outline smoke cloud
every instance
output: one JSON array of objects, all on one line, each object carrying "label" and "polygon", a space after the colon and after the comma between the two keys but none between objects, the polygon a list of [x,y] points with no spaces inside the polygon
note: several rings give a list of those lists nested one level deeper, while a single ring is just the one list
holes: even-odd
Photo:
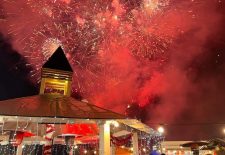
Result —
[{"label": "smoke cloud", "polygon": [[[171,0],[168,9],[166,6],[162,14],[157,14],[151,18],[152,22],[156,26],[145,26],[145,21],[136,9],[125,10],[121,5],[124,1],[113,1],[112,6],[117,14],[122,16],[123,14],[130,13],[138,18],[137,23],[144,27],[144,32],[165,38],[157,42],[157,49],[163,50],[154,54],[147,58],[132,51],[129,45],[131,39],[129,35],[125,35],[120,37],[113,35],[114,29],[110,31],[109,40],[105,40],[101,42],[98,52],[95,56],[103,67],[100,69],[95,69],[95,74],[90,73],[78,65],[73,65],[76,72],[74,77],[73,94],[78,93],[95,104],[124,114],[128,105],[137,104],[144,114],[140,116],[142,120],[149,125],[162,123],[168,125],[168,139],[179,139],[182,135],[184,139],[188,139],[192,134],[201,130],[204,134],[199,134],[197,138],[203,138],[210,133],[212,126],[196,126],[188,129],[192,131],[184,137],[183,132],[187,127],[182,125],[178,130],[176,124],[184,124],[186,123],[193,124],[201,122],[216,123],[224,123],[224,102],[225,82],[224,78],[225,72],[225,33],[224,29],[225,25],[225,1],[204,0],[206,1],[197,0],[189,1]],[[12,40],[13,47],[19,51],[23,56],[22,47],[14,41],[23,38],[23,33],[28,34],[28,32],[22,32],[15,36],[8,34],[10,27],[9,23],[20,22],[25,20],[29,21],[30,16],[19,18],[15,21],[14,18],[8,18],[2,15],[2,22],[0,22],[0,29],[4,34],[13,38]],[[218,131],[210,135],[222,136],[218,132],[222,126],[212,127]],[[129,22],[126,26],[126,32],[132,31],[133,27]],[[96,59],[90,59],[88,63],[92,64],[96,64]],[[37,24],[41,23],[43,19],[38,19],[33,24]],[[111,24],[117,29],[118,23],[114,21]],[[86,23],[80,16],[76,16],[82,23]],[[10,10],[8,5],[1,8]],[[88,91],[83,91],[80,87],[84,87]],[[104,16],[111,16],[107,11]],[[151,43],[148,48],[154,48]],[[100,26],[105,28],[108,24]],[[155,39],[151,42],[155,44]],[[28,31],[33,30],[29,27]],[[171,124],[175,124],[174,126],[169,126]],[[174,136],[176,132],[178,136]],[[28,15],[30,10],[27,10]],[[97,15],[102,17],[102,14]]]}]

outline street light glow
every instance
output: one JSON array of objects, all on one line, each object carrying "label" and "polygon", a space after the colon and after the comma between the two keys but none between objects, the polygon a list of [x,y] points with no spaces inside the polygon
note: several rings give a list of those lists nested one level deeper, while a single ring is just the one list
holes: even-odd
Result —
[{"label": "street light glow", "polygon": [[164,129],[161,125],[158,129],[159,134],[160,133],[164,133]]}]

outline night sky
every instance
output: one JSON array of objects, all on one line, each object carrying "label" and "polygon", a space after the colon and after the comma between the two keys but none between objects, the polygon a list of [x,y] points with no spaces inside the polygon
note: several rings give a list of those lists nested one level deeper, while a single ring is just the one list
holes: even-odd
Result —
[{"label": "night sky", "polygon": [[[92,28],[83,29],[73,34],[75,39],[60,37],[61,34],[52,26],[47,27],[45,32],[41,31],[49,38],[54,36],[59,39],[64,47],[67,57],[72,65],[73,69],[77,71],[74,77],[73,94],[78,93],[98,105],[122,113],[126,110],[127,105],[137,104],[143,113],[142,120],[154,128],[163,123],[166,131],[166,139],[171,140],[193,140],[206,139],[216,137],[224,137],[222,130],[225,126],[225,4],[224,0],[197,0],[193,2],[186,0],[182,1],[176,0],[172,0],[168,7],[161,9],[163,13],[150,15],[159,29],[153,31],[151,26],[147,25],[149,29],[145,30],[140,34],[129,30],[124,30],[125,36],[122,41],[123,46],[119,43],[121,38],[114,29],[106,26],[99,28],[101,32],[100,39],[91,44],[87,51],[92,51],[93,56],[88,53],[81,54],[87,48],[82,39],[92,40],[96,36],[91,19],[86,17],[83,8],[76,12],[70,14],[80,14],[79,19],[76,15],[76,19],[73,30],[78,29],[77,22],[82,25],[84,21]],[[40,16],[34,16],[35,21],[28,22],[31,18],[28,13],[30,4],[25,4],[25,1],[15,0],[16,4],[19,4],[22,11],[21,16],[15,6],[9,5],[8,1],[0,2],[0,100],[33,95],[38,94],[39,84],[37,79],[41,77],[38,69],[52,53],[46,53],[46,51],[39,35],[31,30],[43,30],[40,25],[44,20],[48,23],[53,20],[46,20],[42,13]],[[145,24],[142,21],[142,15],[139,11],[140,25],[134,25],[134,21],[123,22],[128,19],[123,19],[131,14],[134,7],[141,8],[140,5],[127,4],[125,0],[120,1],[126,7],[126,13],[118,9],[120,6],[116,1],[113,6],[121,19],[119,24],[112,20],[109,23],[118,29],[122,29],[132,23],[132,27],[140,27]],[[129,38],[139,38],[140,36],[141,40],[134,40],[132,48],[139,49],[135,44],[141,44],[142,47],[151,47],[152,51],[135,50],[131,52]],[[155,34],[150,36],[151,41],[143,39],[141,34],[147,30]],[[68,5],[73,2],[66,0],[59,1]],[[73,51],[67,52],[73,45],[77,47]],[[34,35],[23,40],[21,39],[28,34]],[[80,40],[76,38],[79,34],[85,34]],[[103,31],[109,33],[110,37],[103,35]],[[63,22],[60,20],[52,22],[57,24]],[[138,4],[143,1],[137,0],[133,3]],[[22,24],[25,20],[29,23],[25,26]],[[91,10],[98,12],[102,11],[95,8]],[[153,41],[151,39],[156,37],[161,38]],[[99,53],[100,48],[104,48],[103,52]],[[92,32],[89,36],[85,33],[90,31]],[[107,71],[103,73],[101,72],[105,67]],[[32,6],[40,8],[40,4]],[[67,29],[63,29],[67,33],[71,32]],[[56,17],[63,18],[58,13]],[[189,12],[193,13],[189,19]],[[35,43],[31,41],[34,36]],[[80,80],[89,82],[76,82]],[[111,5],[111,0],[106,2]],[[52,11],[51,17],[56,12]],[[156,53],[153,57],[150,53]],[[85,1],[84,6],[89,2]],[[71,21],[70,17],[65,18]],[[38,73],[33,76],[33,72]],[[16,31],[11,33],[12,29]],[[111,53],[107,51],[114,51]]]},{"label": "night sky", "polygon": [[0,91],[0,99],[2,100],[19,97],[32,95],[37,94],[37,90],[36,86],[32,85],[27,78],[27,73],[28,73],[30,69],[26,66],[26,61],[18,52],[13,49],[8,39],[4,38],[2,34],[0,34],[0,70],[1,74],[0,79],[0,86],[1,84]]}]

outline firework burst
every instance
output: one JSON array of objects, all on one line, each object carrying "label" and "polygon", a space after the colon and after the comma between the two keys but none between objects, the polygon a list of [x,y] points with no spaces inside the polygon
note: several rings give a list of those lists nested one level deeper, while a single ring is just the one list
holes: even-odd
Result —
[{"label": "firework burst", "polygon": [[[79,87],[80,91],[95,90],[102,87],[100,83],[96,88],[96,83],[101,82],[110,77],[119,84],[122,80],[120,74],[115,74],[108,69],[116,65],[111,62],[108,57],[113,57],[119,53],[123,53],[121,49],[126,51],[141,63],[151,61],[160,61],[165,58],[166,51],[173,39],[174,35],[165,31],[174,26],[160,27],[159,19],[164,18],[165,11],[170,7],[169,0],[145,0],[141,1],[121,0],[84,0],[80,1],[70,0],[24,0],[19,2],[16,0],[4,0],[2,8],[11,13],[4,12],[10,26],[8,32],[16,38],[15,44],[20,50],[21,54],[28,58],[30,64],[34,69],[31,73],[32,79],[38,80],[41,66],[58,46],[63,46],[67,57],[72,65],[76,68],[75,79],[77,79],[78,86],[83,86],[83,88]],[[83,74],[84,76],[79,76]]]},{"label": "firework burst", "polygon": [[50,38],[46,40],[45,41],[43,44],[42,48],[42,52],[45,58],[49,58],[56,50],[59,46],[63,47],[62,44],[58,39],[54,38]]}]

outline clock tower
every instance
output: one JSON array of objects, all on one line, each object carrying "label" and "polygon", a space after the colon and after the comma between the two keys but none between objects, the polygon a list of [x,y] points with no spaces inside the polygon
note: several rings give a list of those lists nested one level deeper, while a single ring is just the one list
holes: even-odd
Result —
[{"label": "clock tower", "polygon": [[70,96],[71,94],[71,90],[72,76],[73,72],[72,68],[69,63],[61,47],[58,47],[56,51],[53,54],[42,67],[41,80],[40,94],[52,94]]}]

